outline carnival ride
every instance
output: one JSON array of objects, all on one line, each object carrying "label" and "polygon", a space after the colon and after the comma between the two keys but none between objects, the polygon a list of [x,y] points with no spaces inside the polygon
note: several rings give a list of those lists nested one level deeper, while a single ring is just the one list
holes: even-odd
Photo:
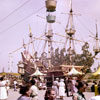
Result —
[{"label": "carnival ride", "polygon": [[[66,35],[66,36],[56,33],[54,33],[52,28],[52,24],[56,22],[56,18],[55,14],[57,1],[55,0],[46,0],[46,10],[47,14],[46,19],[46,25],[44,34],[39,37],[33,37],[33,35],[31,31],[31,29],[29,26],[29,43],[25,44],[23,40],[23,46],[17,49],[10,53],[9,52],[10,58],[12,54],[23,48],[24,48],[24,52],[21,53],[22,57],[22,62],[21,60],[18,64],[19,68],[22,68],[22,73],[20,69],[19,72],[20,74],[21,72],[23,76],[24,75],[28,76],[32,74],[36,71],[37,67],[40,68],[38,69],[44,72],[46,71],[47,72],[51,72],[46,75],[50,76],[55,75],[54,72],[59,73],[59,72],[63,73],[59,76],[62,76],[64,75],[63,71],[60,66],[55,67],[51,62],[53,53],[54,52],[53,43],[60,43],[64,45],[63,47],[64,52],[68,52],[67,53],[69,56],[69,61],[70,61],[69,65],[71,67],[67,69],[70,69],[70,71],[72,67],[71,66],[74,65],[72,61],[73,52],[74,54],[75,52],[75,46],[74,41],[81,42],[81,43],[85,43],[85,41],[82,41],[74,38],[75,36],[75,32],[76,32],[74,24],[73,15],[74,15],[73,13],[72,4],[72,0],[71,1],[70,9],[69,14],[68,23],[67,23],[65,31]],[[36,40],[41,40],[45,41],[43,48],[43,53],[42,51],[41,57],[38,57],[37,55],[37,51],[39,50],[35,50],[34,43],[34,41],[38,41]],[[98,40],[98,35],[97,28],[96,29],[96,38],[95,36],[96,42],[96,47],[94,47],[94,51],[96,56],[100,51],[99,47],[98,49],[98,43],[97,45],[99,38]],[[54,34],[62,37],[66,39],[66,41],[65,42],[57,41],[53,40],[53,36]],[[45,49],[47,44],[48,44],[48,52],[49,53],[45,52]],[[29,46],[31,45],[32,47],[32,51],[30,54],[29,50]],[[66,51],[66,47],[68,43],[68,48]],[[57,77],[58,75],[57,73],[55,77]],[[37,17],[44,18],[40,16],[39,16]],[[54,74],[49,74],[52,73]],[[58,21],[57,23],[59,23]],[[97,27],[97,25],[95,26]]]}]

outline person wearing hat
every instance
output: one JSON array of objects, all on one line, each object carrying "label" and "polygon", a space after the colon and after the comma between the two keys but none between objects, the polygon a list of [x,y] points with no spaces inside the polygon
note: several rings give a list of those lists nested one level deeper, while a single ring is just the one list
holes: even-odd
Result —
[{"label": "person wearing hat", "polygon": [[52,89],[54,89],[56,92],[56,96],[59,96],[59,78],[55,78],[57,79],[53,82]]},{"label": "person wearing hat", "polygon": [[60,79],[59,86],[59,95],[61,100],[63,100],[63,98],[65,95],[65,86],[64,79]]}]

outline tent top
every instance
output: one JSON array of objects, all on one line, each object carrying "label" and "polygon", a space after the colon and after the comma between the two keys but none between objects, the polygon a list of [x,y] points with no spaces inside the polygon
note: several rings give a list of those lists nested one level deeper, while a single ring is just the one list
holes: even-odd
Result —
[{"label": "tent top", "polygon": [[100,66],[97,71],[92,74],[94,75],[100,75]]},{"label": "tent top", "polygon": [[30,75],[33,76],[40,76],[45,75],[39,71],[38,68],[37,68],[35,72],[32,74]]},{"label": "tent top", "polygon": [[1,75],[10,75],[8,74],[16,76],[20,76],[20,74],[18,73],[9,73],[3,72],[1,73],[0,74]]},{"label": "tent top", "polygon": [[82,75],[82,72],[77,71],[73,66],[71,70],[71,71],[66,74],[69,75]]}]

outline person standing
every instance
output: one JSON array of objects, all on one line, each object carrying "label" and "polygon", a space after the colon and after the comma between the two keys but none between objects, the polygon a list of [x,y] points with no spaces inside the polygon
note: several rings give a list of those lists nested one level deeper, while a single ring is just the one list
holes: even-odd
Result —
[{"label": "person standing", "polygon": [[4,77],[1,77],[0,80],[0,100],[6,100],[8,98],[7,93],[6,84],[6,80],[5,82]]},{"label": "person standing", "polygon": [[73,92],[75,93],[79,90],[76,88],[77,82],[76,81],[76,77],[73,77],[72,80],[73,88]]},{"label": "person standing", "polygon": [[68,88],[70,92],[70,96],[73,96],[74,91],[73,86],[72,79],[69,80]]},{"label": "person standing", "polygon": [[50,89],[47,89],[44,96],[44,100],[48,100],[49,98],[50,93]]},{"label": "person standing", "polygon": [[95,83],[94,88],[95,92],[95,96],[97,96],[99,94],[98,91],[98,86],[96,82]]},{"label": "person standing", "polygon": [[99,94],[96,96],[91,97],[90,100],[100,100],[100,91],[100,87],[98,87],[98,92]]},{"label": "person standing", "polygon": [[56,94],[57,92],[57,96],[59,96],[59,78],[56,78],[55,83],[57,87]]},{"label": "person standing", "polygon": [[5,77],[4,79],[6,83],[7,94],[8,96],[8,92],[10,88],[10,81]]},{"label": "person standing", "polygon": [[93,81],[91,88],[91,92],[95,92],[95,87],[94,89],[95,83],[95,81]]},{"label": "person standing", "polygon": [[85,92],[86,87],[87,87],[85,83],[83,82],[78,82],[78,83],[77,87],[78,91],[77,93],[73,94],[72,100],[86,100],[85,96],[84,96],[83,92]]},{"label": "person standing", "polygon": [[14,80],[14,91],[17,91],[17,82],[18,81]]},{"label": "person standing", "polygon": [[59,83],[59,95],[61,100],[63,100],[63,98],[65,95],[65,86],[64,79],[61,79]]},{"label": "person standing", "polygon": [[31,85],[30,91],[31,89],[31,95],[32,99],[30,100],[38,100],[38,89],[36,85],[34,84],[36,84],[34,79],[33,79],[30,81]]},{"label": "person standing", "polygon": [[100,87],[100,82],[99,80],[98,87]]},{"label": "person standing", "polygon": [[57,79],[53,82],[52,89],[54,89],[56,93],[56,96],[60,95],[59,94],[59,84],[58,80],[60,79],[56,78]]},{"label": "person standing", "polygon": [[69,92],[68,88],[69,80],[68,78],[65,78],[65,92],[67,95],[68,98],[69,96]]}]

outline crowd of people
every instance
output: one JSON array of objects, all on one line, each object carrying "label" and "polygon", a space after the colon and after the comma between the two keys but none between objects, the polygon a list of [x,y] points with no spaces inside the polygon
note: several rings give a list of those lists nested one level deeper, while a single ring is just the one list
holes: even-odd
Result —
[{"label": "crowd of people", "polygon": [[[86,82],[77,80],[78,79],[74,77],[72,78],[65,78],[61,79],[57,78],[52,82],[52,87],[46,88],[46,91],[44,96],[44,100],[64,100],[64,97],[67,96],[67,97],[71,96],[72,98],[72,100],[86,100],[86,98],[84,94],[83,93],[87,87],[89,85]],[[22,95],[16,100],[39,100],[38,97],[39,93],[39,89],[37,85],[37,80],[33,78],[28,81],[30,82],[25,83],[22,81],[23,82],[20,86],[18,90],[17,87],[17,80],[13,80],[13,90],[15,91],[19,90],[19,93]],[[7,100],[9,94],[10,82],[6,77],[0,77],[0,100]],[[95,82],[94,88],[95,96],[91,97],[90,100],[100,100],[100,81],[98,84],[98,87],[96,83]]]},{"label": "crowd of people", "polygon": [[67,97],[72,96],[72,100],[86,100],[84,95],[83,92],[84,92],[87,85],[85,82],[78,82],[78,81],[75,77],[73,78],[60,79],[60,82],[58,78],[55,78],[57,79],[53,82],[52,89],[54,89],[56,93],[57,97],[61,98],[59,99],[62,100],[63,100],[63,96],[64,98],[67,94]]},{"label": "crowd of people", "polygon": [[[85,90],[87,86],[88,85],[84,82],[80,82],[76,81],[75,77],[74,79],[70,78],[62,79],[56,78],[53,82],[52,87],[47,88],[44,96],[44,100],[64,100],[64,98],[67,94],[67,96],[72,96],[72,100],[86,100],[86,99],[83,93]],[[29,81],[30,82],[20,88],[20,92],[21,96],[17,99],[20,100],[38,100],[38,92],[39,94],[38,90],[39,91],[36,85],[36,81],[33,79]]]},{"label": "crowd of people", "polygon": [[93,85],[91,87],[91,91],[95,93],[95,97],[94,95],[90,100],[100,100],[100,80],[98,83],[95,81],[93,81]]}]

